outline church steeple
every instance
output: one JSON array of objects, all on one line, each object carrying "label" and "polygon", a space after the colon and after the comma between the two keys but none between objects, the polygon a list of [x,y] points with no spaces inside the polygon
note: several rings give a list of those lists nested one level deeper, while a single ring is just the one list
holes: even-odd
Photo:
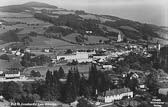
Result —
[{"label": "church steeple", "polygon": [[122,42],[123,41],[122,37],[121,32],[119,32],[117,42]]}]

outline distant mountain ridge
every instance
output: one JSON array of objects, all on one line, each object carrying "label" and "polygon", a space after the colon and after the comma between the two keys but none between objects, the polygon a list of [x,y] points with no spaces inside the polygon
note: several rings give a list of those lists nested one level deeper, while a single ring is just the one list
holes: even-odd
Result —
[{"label": "distant mountain ridge", "polygon": [[22,4],[22,6],[29,7],[38,7],[41,8],[39,7],[48,8],[59,8],[57,6],[51,5],[45,3],[35,2],[30,2]]},{"label": "distant mountain ridge", "polygon": [[29,2],[27,3],[26,3],[18,5],[12,5],[0,7],[0,11],[7,12],[14,12],[18,13],[21,12],[25,12],[27,10],[32,10],[33,12],[34,8],[33,10],[34,7],[39,8],[59,8],[56,6],[50,5],[45,3],[35,2]]}]

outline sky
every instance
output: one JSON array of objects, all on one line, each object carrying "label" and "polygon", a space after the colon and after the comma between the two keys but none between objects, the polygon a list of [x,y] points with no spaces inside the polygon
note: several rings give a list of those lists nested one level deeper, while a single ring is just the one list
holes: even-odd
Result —
[{"label": "sky", "polygon": [[155,24],[157,25],[164,26],[168,26],[168,0],[1,0],[0,2],[0,6],[10,5],[15,4],[20,4],[28,2],[33,1],[41,2],[51,4],[59,7],[62,8],[73,10],[85,10],[86,12],[90,12],[92,13],[109,15],[116,16],[127,19],[129,19],[142,22],[143,23]]}]

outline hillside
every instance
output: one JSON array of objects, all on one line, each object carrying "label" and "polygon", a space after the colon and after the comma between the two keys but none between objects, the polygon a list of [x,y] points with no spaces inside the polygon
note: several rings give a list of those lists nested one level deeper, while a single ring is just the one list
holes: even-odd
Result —
[{"label": "hillside", "polygon": [[[17,24],[22,30],[17,33],[23,35],[28,33],[33,32],[32,31],[44,36],[50,38],[60,39],[71,43],[80,44],[88,44],[86,45],[92,44],[92,42],[95,44],[101,43],[105,41],[106,43],[110,43],[110,41],[116,41],[119,31],[124,39],[125,40],[130,40],[138,42],[148,42],[146,41],[153,43],[158,41],[163,44],[167,44],[168,38],[168,31],[166,27],[162,27],[155,25],[148,24],[121,18],[115,16],[105,15],[100,15],[88,13],[84,12],[86,11],[76,10],[68,10],[59,8],[56,6],[51,5],[43,3],[35,2],[29,2],[24,4],[19,5],[15,5],[0,7],[0,11],[3,12],[22,14],[32,14],[31,18],[35,18],[37,19],[39,23],[35,24],[31,24],[25,23],[24,22],[18,23],[18,21],[12,21],[13,27],[14,25],[16,29],[17,28]],[[4,18],[1,18],[1,20],[5,20],[5,24],[10,22],[10,20],[16,20],[13,16],[9,20],[9,15],[8,19]],[[40,28],[40,23],[44,23],[45,25],[44,27]],[[91,33],[87,33],[87,31],[91,31]],[[24,18],[25,21],[29,18]],[[22,16],[19,18],[23,20]],[[78,34],[79,35],[74,35],[74,34]],[[27,29],[31,28],[31,30]]]},{"label": "hillside", "polygon": [[35,8],[58,8],[55,6],[44,3],[36,2],[29,2],[24,4],[18,5],[13,5],[0,7],[0,11],[7,12],[16,12],[16,13],[28,11],[33,11],[35,6]]}]

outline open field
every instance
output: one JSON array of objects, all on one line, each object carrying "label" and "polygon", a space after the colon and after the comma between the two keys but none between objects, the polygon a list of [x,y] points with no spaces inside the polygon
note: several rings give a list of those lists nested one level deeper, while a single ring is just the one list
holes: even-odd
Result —
[{"label": "open field", "polygon": [[[0,12],[0,20],[5,21],[5,22],[0,28],[0,33],[2,33],[6,32],[10,30],[13,30],[17,28],[20,29],[24,29],[17,34],[23,34],[28,33],[33,31],[38,33],[39,34],[43,34],[45,30],[44,28],[46,28],[50,26],[51,26],[53,25],[47,22],[42,21],[35,18],[30,14],[28,13],[14,13],[4,12]],[[6,25],[5,23],[10,23],[10,25]]]},{"label": "open field", "polygon": [[0,16],[1,18],[4,17],[16,17],[14,18],[20,17],[24,18],[25,17],[33,17],[33,15],[32,14],[23,12],[19,13],[5,12],[0,12]]},{"label": "open field", "polygon": [[10,30],[13,30],[17,28],[20,29],[24,29],[20,32],[19,33],[19,34],[23,34],[28,33],[32,31],[37,32],[39,34],[43,34],[45,30],[43,29],[48,27],[51,26],[52,26],[52,24],[45,22],[39,20],[34,18],[0,18],[0,20],[3,20],[7,22],[15,23],[20,22],[21,24],[6,25],[2,25],[0,28],[0,33],[2,33],[6,32]]},{"label": "open field", "polygon": [[89,41],[85,41],[86,44],[92,44],[99,43],[100,40],[104,41],[105,40],[109,40],[107,38],[99,36],[87,36],[88,40]]},{"label": "open field", "polygon": [[67,41],[69,41],[74,43],[78,43],[76,41],[76,38],[75,37],[79,35],[82,35],[78,33],[73,33],[68,35],[62,38]]},{"label": "open field", "polygon": [[43,48],[47,47],[46,48],[54,47],[67,46],[72,46],[73,44],[63,41],[63,40],[48,38],[41,36],[36,36],[38,37],[32,37],[33,41],[33,42],[30,43],[29,47],[33,47],[32,48],[34,47]]},{"label": "open field", "polygon": [[110,27],[102,24],[99,24],[99,29],[100,27],[103,31],[103,27],[105,27],[106,28],[108,32],[115,32],[116,33],[121,32],[121,31],[115,28]]},{"label": "open field", "polygon": [[85,19],[89,19],[100,20],[102,22],[111,21],[115,22],[115,20],[111,20],[107,18],[102,17],[90,14],[86,14],[88,15],[78,15],[81,17]]},{"label": "open field", "polygon": [[3,17],[1,18],[0,19],[1,20],[3,20],[9,22],[19,22],[29,24],[42,24],[40,25],[50,24],[46,22],[44,22],[33,17],[25,17],[27,18],[21,17],[13,17],[15,18],[11,17],[6,17],[8,18],[4,17],[6,18]]},{"label": "open field", "polygon": [[[105,41],[103,40],[109,40],[107,38],[99,36],[91,36],[85,35],[86,38],[88,38],[88,40],[83,41],[87,44],[94,44],[99,43],[99,40]],[[78,33],[73,33],[64,37],[63,38],[64,40],[69,41],[74,43],[78,43],[76,42],[76,38],[78,35],[82,35]]]},{"label": "open field", "polygon": [[58,14],[62,15],[71,14],[75,14],[75,12],[71,11],[62,10],[58,11],[55,11],[51,13],[54,14]]},{"label": "open field", "polygon": [[139,32],[139,31],[132,27],[128,26],[120,26],[120,28],[127,30],[138,32]]},{"label": "open field", "polygon": [[[13,68],[15,67],[18,68],[16,67],[20,68],[21,66],[20,61],[20,57],[17,57],[13,55],[8,55],[9,57],[9,61],[0,59],[0,70],[4,70],[4,71],[8,68]],[[1,53],[0,55],[4,54],[5,53]]]},{"label": "open field", "polygon": [[5,68],[9,68],[10,67],[10,63],[8,61],[4,60],[1,60],[0,58],[0,70],[2,71],[7,69]]}]

